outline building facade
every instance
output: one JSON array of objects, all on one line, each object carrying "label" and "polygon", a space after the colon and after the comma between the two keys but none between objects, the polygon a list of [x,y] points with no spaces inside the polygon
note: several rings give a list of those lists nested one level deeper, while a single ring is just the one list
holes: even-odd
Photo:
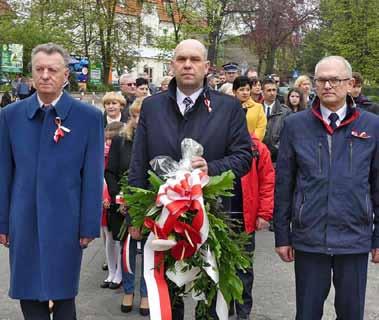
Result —
[{"label": "building facade", "polygon": [[173,18],[168,14],[169,10],[166,6],[170,4],[162,0],[148,0],[143,2],[136,0],[120,0],[117,5],[116,12],[118,19],[126,20],[137,28],[137,24],[142,29],[140,33],[141,35],[137,42],[139,46],[135,47],[137,64],[132,70],[127,70],[137,76],[146,72],[149,76],[152,83],[159,86],[162,79],[169,71],[169,57],[166,52],[163,52],[154,46],[154,42],[157,37],[163,37],[168,36],[174,32],[174,26],[172,20],[179,21],[176,11]]}]

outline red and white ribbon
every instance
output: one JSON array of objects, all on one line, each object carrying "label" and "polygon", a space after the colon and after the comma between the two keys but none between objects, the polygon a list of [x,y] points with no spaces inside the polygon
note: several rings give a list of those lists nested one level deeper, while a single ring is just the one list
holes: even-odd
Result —
[{"label": "red and white ribbon", "polygon": [[62,121],[60,117],[56,117],[55,120],[55,124],[57,125],[57,129],[55,131],[54,135],[54,139],[55,143],[58,143],[61,138],[64,137],[65,133],[69,133],[71,130],[67,128],[62,125]]},{"label": "red and white ribbon", "polygon": [[[171,304],[165,275],[178,286],[186,285],[196,279],[199,270],[192,268],[185,272],[181,271],[185,265],[183,259],[192,255],[201,247],[208,238],[209,228],[209,221],[205,210],[202,192],[202,188],[208,183],[209,177],[198,169],[191,172],[179,171],[174,179],[168,179],[166,183],[160,187],[157,199],[157,206],[163,206],[162,212],[157,222],[147,219],[144,224],[152,230],[144,247],[144,276],[148,292],[151,320],[171,320]],[[218,284],[218,272],[216,261],[213,255],[209,253],[202,253],[203,258],[211,267],[205,269],[214,282]],[[228,319],[228,307],[225,300],[219,290],[217,297],[216,310],[220,320]],[[171,253],[177,261],[176,266],[176,272],[165,272],[164,263],[164,257],[166,249],[171,249]],[[181,222],[179,218],[187,211],[197,211],[190,226]],[[185,240],[175,241],[168,238],[172,232],[180,233]]]},{"label": "red and white ribbon", "polygon": [[122,259],[123,263],[122,264],[125,272],[132,274],[134,273],[130,265],[130,246],[131,236],[129,233],[124,243],[124,245],[122,251]]}]

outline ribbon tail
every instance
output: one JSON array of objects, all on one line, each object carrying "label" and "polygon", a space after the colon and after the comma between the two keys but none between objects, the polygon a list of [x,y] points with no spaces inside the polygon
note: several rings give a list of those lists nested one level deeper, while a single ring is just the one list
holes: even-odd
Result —
[{"label": "ribbon tail", "polygon": [[227,315],[229,314],[228,305],[221,291],[219,289],[217,292],[216,308],[216,312],[219,319],[220,320],[228,320],[229,316]]},{"label": "ribbon tail", "polygon": [[129,233],[124,243],[122,255],[123,267],[125,272],[132,274],[133,274],[133,271],[130,265],[130,244],[131,236]]},{"label": "ribbon tail", "polygon": [[150,233],[144,247],[144,276],[147,288],[148,294],[150,313],[150,320],[172,320],[172,316],[171,305],[168,287],[165,279],[164,266],[164,252],[154,252],[151,247],[151,242],[155,237],[153,233]]},{"label": "ribbon tail", "polygon": [[[202,250],[202,254],[203,258],[207,265],[209,265],[210,266],[204,268],[204,269],[212,280],[217,284],[219,283],[219,274],[216,259],[213,253],[208,248]],[[217,293],[216,308],[216,312],[220,320],[228,320],[228,305],[220,289],[218,289]]]}]

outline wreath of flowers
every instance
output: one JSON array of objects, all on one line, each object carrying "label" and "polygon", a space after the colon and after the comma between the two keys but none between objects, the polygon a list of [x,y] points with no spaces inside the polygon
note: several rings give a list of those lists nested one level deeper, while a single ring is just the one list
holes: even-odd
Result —
[{"label": "wreath of flowers", "polygon": [[[157,292],[159,296],[155,304],[150,301],[155,295],[148,293],[151,308],[157,306],[157,312],[150,312],[152,319],[171,320],[171,309],[168,294],[167,285],[162,278],[168,278],[177,286],[176,293],[185,294],[192,293],[193,298],[197,300],[196,316],[202,319],[208,319],[212,301],[220,302],[221,307],[216,306],[216,311],[220,319],[228,319],[228,307],[232,299],[242,303],[242,297],[243,285],[237,274],[237,270],[244,270],[252,264],[252,254],[244,251],[248,238],[245,233],[235,232],[235,222],[231,220],[223,210],[221,198],[232,197],[233,183],[235,177],[232,171],[225,172],[219,176],[209,177],[196,170],[192,172],[177,173],[174,179],[164,180],[153,172],[149,171],[150,190],[128,186],[126,177],[122,182],[122,190],[124,199],[128,207],[128,213],[134,227],[141,228],[143,235],[148,238],[144,249],[145,257],[145,268],[144,273],[149,292],[148,273],[153,272],[156,278],[160,275]],[[150,238],[150,247],[154,252],[154,266],[146,266],[148,262],[146,256]],[[204,225],[208,220],[208,228],[204,239]],[[120,233],[121,238],[126,232],[125,224]],[[167,292],[166,296],[160,292]]]}]

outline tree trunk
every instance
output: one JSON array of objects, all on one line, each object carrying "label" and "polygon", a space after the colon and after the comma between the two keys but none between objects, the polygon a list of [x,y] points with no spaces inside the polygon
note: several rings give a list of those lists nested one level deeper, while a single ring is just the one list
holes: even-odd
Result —
[{"label": "tree trunk", "polygon": [[209,39],[208,58],[209,62],[210,60],[210,65],[212,66],[217,64],[217,45],[216,43],[217,39],[214,32],[210,32],[209,35]]},{"label": "tree trunk", "polygon": [[266,75],[272,74],[274,69],[275,60],[275,56],[277,48],[276,47],[272,47],[268,53],[267,56],[265,72]]}]

